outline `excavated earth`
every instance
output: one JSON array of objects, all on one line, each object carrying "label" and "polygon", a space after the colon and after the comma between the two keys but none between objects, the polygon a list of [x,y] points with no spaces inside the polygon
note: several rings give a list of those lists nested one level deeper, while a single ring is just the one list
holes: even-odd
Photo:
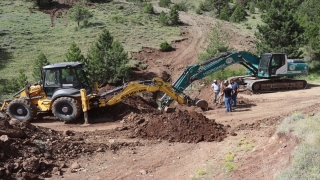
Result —
[{"label": "excavated earth", "polygon": [[[1,160],[0,165],[0,177],[7,179],[38,179],[60,175],[65,171],[76,171],[80,169],[76,162],[71,165],[71,161],[80,157],[106,151],[110,151],[114,152],[124,147],[129,147],[142,146],[143,144],[139,142],[109,143],[86,142],[87,139],[98,134],[112,136],[116,137],[120,135],[129,138],[134,138],[152,140],[164,140],[169,142],[196,143],[203,141],[209,142],[214,141],[222,141],[227,135],[228,127],[207,118],[203,115],[197,112],[193,112],[178,110],[171,113],[164,113],[158,110],[155,104],[150,103],[139,96],[133,96],[123,102],[109,108],[106,112],[113,112],[107,115],[122,120],[124,126],[105,131],[85,132],[85,133],[68,130],[61,132],[39,126],[26,122],[22,123],[16,120],[5,119],[1,119],[0,124],[1,131],[0,132],[0,156]],[[97,116],[105,116],[103,112]]]}]

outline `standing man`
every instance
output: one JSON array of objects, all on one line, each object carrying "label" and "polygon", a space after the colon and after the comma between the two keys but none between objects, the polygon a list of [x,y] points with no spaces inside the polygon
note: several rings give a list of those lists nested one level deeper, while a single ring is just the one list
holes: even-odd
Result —
[{"label": "standing man", "polygon": [[226,113],[231,112],[232,112],[231,99],[232,91],[234,91],[230,88],[229,88],[227,83],[224,83],[224,89],[221,95],[223,95],[226,97],[224,98],[226,109]]},{"label": "standing man", "polygon": [[231,82],[233,92],[232,95],[232,101],[233,107],[236,107],[237,97],[237,95],[239,90],[239,86],[237,82],[233,80],[229,81]]},{"label": "standing man", "polygon": [[220,84],[216,81],[218,80],[214,80],[212,86],[211,87],[213,88],[214,94],[214,98],[213,103],[217,105],[217,98],[220,93]]}]

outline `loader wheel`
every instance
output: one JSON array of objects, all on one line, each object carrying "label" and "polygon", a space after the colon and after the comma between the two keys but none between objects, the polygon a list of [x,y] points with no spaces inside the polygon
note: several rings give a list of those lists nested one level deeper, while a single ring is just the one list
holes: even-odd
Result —
[{"label": "loader wheel", "polygon": [[74,120],[78,118],[80,116],[81,112],[81,104],[76,100],[72,98],[68,97],[60,97],[53,102],[52,107],[52,113],[58,118],[63,121],[69,122]]},{"label": "loader wheel", "polygon": [[37,109],[36,105],[31,103],[31,102],[26,99],[15,99],[10,102],[7,109],[8,109],[8,113],[11,117],[21,121],[30,121],[34,119],[37,114]]}]

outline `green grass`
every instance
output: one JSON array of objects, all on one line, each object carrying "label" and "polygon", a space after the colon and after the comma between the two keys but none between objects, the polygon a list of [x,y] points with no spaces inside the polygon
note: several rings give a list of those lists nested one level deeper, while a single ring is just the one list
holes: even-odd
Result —
[{"label": "green grass", "polygon": [[98,4],[95,8],[89,9],[93,14],[87,27],[78,29],[76,22],[67,19],[59,18],[55,19],[55,26],[52,27],[50,15],[38,11],[30,12],[28,8],[33,4],[20,0],[15,1],[7,0],[0,0],[0,47],[2,46],[5,50],[0,52],[1,58],[0,67],[1,79],[10,79],[17,76],[20,69],[23,69],[29,80],[33,81],[31,77],[33,60],[42,52],[47,56],[49,62],[54,63],[63,61],[65,55],[72,42],[75,41],[85,56],[89,48],[99,35],[104,28],[110,31],[112,36],[123,44],[125,51],[129,52],[141,50],[142,46],[148,47],[159,48],[159,44],[164,41],[170,42],[176,40],[181,39],[181,29],[178,27],[164,27],[159,24],[157,15],[145,14],[141,13],[141,7],[130,4],[120,4],[124,7],[122,10],[116,2]]},{"label": "green grass", "polygon": [[299,139],[300,143],[292,152],[292,162],[290,166],[285,170],[277,174],[276,179],[283,180],[289,180],[312,179],[319,179],[320,169],[320,114],[316,114],[315,116],[311,116],[305,115],[299,112],[295,112],[292,116],[285,118],[281,124],[278,128],[277,133],[281,135],[289,135],[289,133],[292,133]]}]

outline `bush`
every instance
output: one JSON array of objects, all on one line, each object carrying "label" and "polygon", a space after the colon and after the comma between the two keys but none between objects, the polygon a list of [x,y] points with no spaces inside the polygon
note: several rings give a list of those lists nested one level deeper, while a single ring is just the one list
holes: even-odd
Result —
[{"label": "bush", "polygon": [[166,42],[162,42],[160,45],[160,50],[166,52],[170,51],[171,49],[172,51],[172,47],[169,43],[165,41]]},{"label": "bush", "polygon": [[201,14],[201,8],[199,6],[196,10],[196,14]]},{"label": "bush", "polygon": [[176,3],[177,7],[177,10],[187,12],[188,10],[188,2],[187,1],[183,1],[185,2]]},{"label": "bush", "polygon": [[172,3],[171,0],[160,0],[158,4],[160,7],[164,7],[168,8],[171,3]]},{"label": "bush", "polygon": [[252,29],[251,26],[248,25],[246,28],[247,29]]},{"label": "bush", "polygon": [[154,14],[155,13],[153,7],[151,3],[148,3],[143,7],[142,11],[143,13]]},{"label": "bush", "polygon": [[159,23],[162,25],[168,25],[168,20],[165,12],[163,11],[162,11],[159,16]]},{"label": "bush", "polygon": [[253,14],[252,19],[256,19],[256,18]]},{"label": "bush", "polygon": [[176,4],[174,5],[170,8],[170,10],[167,20],[168,18],[168,23],[171,25],[178,25],[180,22],[179,13],[177,8],[178,8]]}]

